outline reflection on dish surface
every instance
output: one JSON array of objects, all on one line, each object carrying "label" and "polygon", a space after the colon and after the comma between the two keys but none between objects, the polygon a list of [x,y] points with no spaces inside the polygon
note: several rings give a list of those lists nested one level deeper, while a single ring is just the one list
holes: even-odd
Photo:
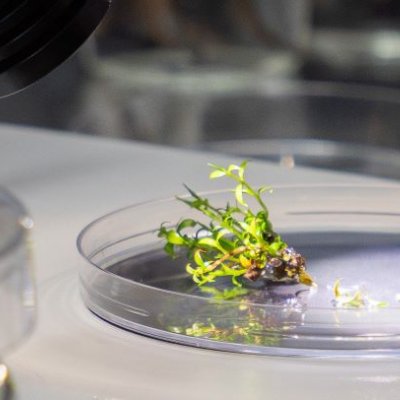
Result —
[{"label": "reflection on dish surface", "polygon": [[[317,289],[299,285],[269,283],[263,286],[245,285],[241,288],[233,288],[230,280],[224,280],[212,285],[198,287],[185,271],[185,258],[169,259],[160,249],[130,257],[109,266],[106,270],[117,276],[139,284],[136,289],[125,291],[121,285],[114,283],[113,288],[101,286],[105,281],[91,288],[106,295],[112,292],[123,302],[127,295],[135,298],[136,314],[131,320],[133,326],[122,324],[125,328],[176,342],[208,347],[208,340],[215,341],[210,347],[218,349],[218,343],[223,343],[222,349],[245,351],[265,352],[265,348],[271,347],[318,350],[383,349],[393,350],[398,348],[399,327],[395,322],[400,309],[398,299],[399,286],[398,269],[400,254],[396,235],[349,232],[319,233],[287,234],[284,239],[294,245],[307,259],[308,268],[318,283]],[[334,304],[333,283],[340,278],[344,286],[363,290],[371,297],[388,303],[388,307],[381,308],[338,309]],[[142,330],[136,323],[146,325],[151,331]],[[112,318],[104,317],[112,322],[121,325]],[[262,351],[252,346],[263,347]],[[242,349],[236,345],[248,346]],[[95,306],[92,311],[99,313]]]}]

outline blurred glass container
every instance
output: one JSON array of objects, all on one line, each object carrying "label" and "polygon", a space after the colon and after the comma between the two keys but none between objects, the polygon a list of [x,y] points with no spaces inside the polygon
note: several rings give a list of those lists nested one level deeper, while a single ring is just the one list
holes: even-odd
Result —
[{"label": "blurred glass container", "polygon": [[94,79],[88,86],[79,111],[70,125],[73,129],[108,136],[121,136],[160,143],[192,143],[197,141],[199,119],[208,103],[219,96],[239,96],[243,93],[256,89],[260,82],[273,81],[291,78],[296,75],[301,65],[301,59],[296,55],[287,51],[237,46],[213,47],[202,52],[201,58],[191,50],[179,49],[151,50],[134,52],[122,52],[112,56],[93,59],[92,68]]},{"label": "blurred glass container", "polygon": [[400,179],[400,135],[398,131],[400,120],[400,91],[356,85],[351,85],[320,83],[288,83],[265,85],[252,94],[246,94],[240,97],[229,97],[214,100],[207,110],[204,118],[202,142],[193,147],[249,158],[255,158],[282,163],[284,167],[292,168],[299,165],[336,170],[395,179]]},{"label": "blurred glass container", "polygon": [[[27,234],[34,224],[22,206],[17,199],[4,189],[0,189],[0,357],[2,358],[24,338],[28,335],[34,324],[34,308],[35,302]],[[0,399],[10,399],[11,397],[8,371],[6,366],[0,362]]]},{"label": "blurred glass container", "polygon": [[358,29],[342,28],[324,28],[314,30],[310,42],[309,57],[304,67],[304,74],[314,79],[336,80],[343,81],[361,82],[395,86],[398,87],[400,83],[400,29],[370,26],[369,28]]},{"label": "blurred glass container", "polygon": [[206,143],[203,147],[205,150],[235,155],[247,159],[255,159],[278,163],[285,168],[291,169],[297,166],[302,166],[362,174],[370,176],[400,180],[400,151],[389,148],[385,148],[327,140],[311,139],[260,139],[244,140],[225,140]]},{"label": "blurred glass container", "polygon": [[235,46],[250,47],[302,49],[306,47],[311,28],[312,10],[312,2],[308,0],[221,0],[217,2],[213,0],[127,0],[123,2],[117,2],[111,10],[107,23],[102,28],[99,35],[102,51],[109,53],[114,53],[124,48],[136,51],[142,49],[173,48],[190,49],[200,55],[202,51],[214,47]]},{"label": "blurred glass container", "polygon": [[[400,90],[374,87],[364,85],[301,81],[283,78],[277,74],[258,70],[217,68],[193,68],[182,55],[181,67],[177,68],[179,57],[170,55],[172,68],[151,66],[150,59],[140,61],[134,58],[116,59],[98,64],[98,77],[103,81],[103,93],[109,92],[114,102],[113,107],[125,122],[122,127],[124,136],[177,146],[205,147],[212,150],[214,141],[261,139],[312,139],[400,149],[400,136],[398,128],[400,123]],[[103,117],[100,109],[96,115],[101,122]],[[102,96],[92,96],[93,104]]]},{"label": "blurred glass container", "polygon": [[308,48],[312,27],[312,9],[313,5],[311,0],[281,0],[275,1],[253,0],[253,4],[257,7],[262,24],[270,31],[279,38],[281,43],[293,46],[299,49],[304,49]]}]

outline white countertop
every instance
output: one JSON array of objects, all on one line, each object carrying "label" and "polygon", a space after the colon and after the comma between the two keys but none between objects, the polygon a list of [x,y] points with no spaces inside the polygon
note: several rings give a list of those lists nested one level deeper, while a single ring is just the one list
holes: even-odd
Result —
[{"label": "white countertop", "polygon": [[[223,353],[177,346],[132,334],[109,325],[90,314],[82,304],[78,291],[78,266],[81,261],[75,245],[76,235],[90,221],[114,209],[144,200],[170,196],[183,192],[183,181],[198,191],[224,186],[222,181],[209,181],[207,162],[226,164],[236,160],[226,157],[137,143],[0,125],[0,183],[10,189],[24,204],[34,218],[35,226],[33,236],[36,280],[38,285],[38,322],[34,333],[20,348],[7,358],[17,384],[18,399],[27,400],[67,399],[116,400],[139,399],[280,399],[350,399],[355,400],[398,399],[400,391],[400,363],[396,360],[343,361],[307,359],[287,359]],[[381,182],[344,174],[336,174],[301,168],[290,170],[271,164],[253,162],[248,173],[251,180],[273,185],[354,183]]]}]

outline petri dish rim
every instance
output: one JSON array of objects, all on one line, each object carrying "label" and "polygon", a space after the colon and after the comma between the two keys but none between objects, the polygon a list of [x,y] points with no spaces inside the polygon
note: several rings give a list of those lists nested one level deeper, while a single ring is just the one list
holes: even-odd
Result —
[{"label": "petri dish rim", "polygon": [[[86,235],[101,222],[122,212],[132,209],[136,209],[145,206],[155,206],[178,200],[173,196],[165,198],[161,198],[135,203],[118,209],[105,214],[94,220],[84,227],[78,235],[76,242],[77,248],[79,253],[83,258],[87,262],[93,267],[103,273],[112,275],[114,279],[127,282],[131,285],[145,288],[152,291],[201,300],[210,300],[198,295],[182,293],[152,286],[123,277],[103,268],[92,261],[91,258],[109,246],[107,246],[97,249],[95,253],[88,254],[84,251],[82,243]],[[282,190],[303,189],[317,189],[332,188],[356,190],[374,189],[393,190],[398,192],[400,199],[400,186],[395,184],[370,185],[360,184],[340,184],[327,185],[323,184],[302,185],[304,184],[278,185],[273,186],[274,191]],[[218,189],[220,190],[202,191],[197,192],[203,196],[207,196],[221,194],[232,191],[229,189]],[[155,228],[127,237],[122,238],[121,241],[133,238],[148,233],[156,232]],[[337,311],[343,311],[356,313],[361,311],[358,309],[354,309],[342,307],[336,307]],[[225,303],[231,305],[240,304],[234,300],[224,301],[226,300],[218,300],[219,305]],[[313,306],[312,310],[320,311],[331,310],[331,307],[322,307]],[[262,306],[269,309],[278,309],[283,306],[267,304]],[[397,310],[398,307],[387,306],[382,310]],[[382,213],[375,213],[375,215],[389,215],[383,211]],[[185,194],[177,196],[182,197],[190,197],[190,195]],[[315,215],[321,215],[321,211],[314,212]],[[257,302],[250,305],[259,306]],[[358,214],[356,210],[350,213]],[[400,210],[398,215],[400,218]],[[381,311],[378,308],[377,312]]]},{"label": "petri dish rim", "polygon": [[[324,285],[332,279],[327,269],[320,272],[322,294],[310,302],[298,303],[299,308],[293,308],[280,304],[263,303],[253,297],[246,299],[249,312],[241,315],[238,301],[214,299],[154,286],[151,279],[146,282],[146,264],[138,272],[139,279],[110,270],[122,262],[128,261],[127,267],[140,266],[141,261],[137,264],[129,264],[131,257],[142,256],[161,248],[160,242],[153,233],[160,224],[159,217],[165,215],[175,222],[177,216],[186,217],[181,211],[186,207],[172,197],[137,203],[111,212],[87,225],[79,234],[77,242],[79,252],[85,260],[80,269],[80,288],[83,302],[90,312],[107,323],[130,332],[171,343],[216,351],[265,356],[355,359],[353,358],[398,358],[400,354],[400,327],[396,321],[400,306],[380,308],[375,309],[334,307],[330,300],[331,292]],[[392,215],[399,216],[397,200],[400,196],[400,185],[387,183],[378,185],[352,184],[283,185],[274,187],[275,191],[281,191],[269,208],[278,207],[282,212],[277,214],[279,221],[273,225],[280,234],[306,233],[300,244],[321,233],[328,233],[321,243],[342,232],[348,234],[372,234],[374,247],[376,243],[375,234],[382,234],[383,244],[393,246],[397,255],[397,241],[399,225]],[[185,330],[194,323],[208,321],[233,327],[246,322],[254,314],[261,320],[261,331],[250,332],[251,340],[259,338],[266,340],[266,344],[234,340],[192,335]],[[301,190],[309,194],[322,193],[316,200],[330,199],[326,203],[322,202],[318,209],[312,203],[312,209],[317,212],[312,221],[303,216],[298,219],[287,211],[310,209],[309,197],[301,197]],[[320,219],[321,211],[331,211],[336,204],[338,211],[344,210],[356,213],[350,223],[346,213],[331,225]],[[201,193],[209,195],[223,195],[215,198],[226,203],[227,190],[221,190]],[[140,224],[139,219],[146,214],[139,207],[150,207],[148,216]],[[295,200],[287,195],[299,189],[294,208],[289,207]],[[327,299],[326,292],[330,306],[319,306],[320,299]],[[163,263],[155,268],[156,278],[158,273],[162,273]],[[167,206],[173,201],[180,205],[175,209]],[[164,206],[157,214],[151,207]],[[85,235],[95,233],[95,238],[88,238],[85,243]],[[294,223],[293,230],[290,225],[285,227],[285,222]],[[342,224],[351,226],[350,230],[343,229]],[[382,293],[382,286],[377,286],[377,293]],[[183,331],[170,330],[175,326]],[[385,201],[377,202],[378,195]],[[377,275],[374,271],[371,276],[375,279]],[[154,229],[144,229],[147,225]],[[360,245],[356,238],[354,244]],[[360,204],[361,197],[365,202]]]}]

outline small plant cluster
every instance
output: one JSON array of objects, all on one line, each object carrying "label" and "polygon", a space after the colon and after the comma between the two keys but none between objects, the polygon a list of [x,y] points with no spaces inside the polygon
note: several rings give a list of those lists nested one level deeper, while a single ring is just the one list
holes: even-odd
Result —
[{"label": "small plant cluster", "polygon": [[[213,164],[209,164],[212,170],[208,178],[213,179],[225,177],[235,181],[234,196],[234,204],[227,203],[224,207],[218,207],[210,204],[209,200],[186,186],[191,197],[178,197],[179,201],[196,210],[208,218],[209,222],[202,222],[189,218],[183,219],[176,225],[170,228],[163,224],[158,232],[158,236],[165,239],[166,243],[164,248],[167,253],[174,257],[181,251],[177,249],[185,249],[189,261],[186,266],[187,271],[199,286],[216,281],[219,277],[230,277],[234,285],[241,286],[243,282],[243,278],[252,281],[263,279],[267,281],[313,284],[313,279],[306,271],[304,258],[287,245],[278,234],[274,232],[272,225],[269,219],[269,211],[262,198],[263,193],[272,191],[270,187],[264,186],[254,189],[245,178],[245,170],[248,164],[244,162],[239,165],[230,164],[227,168]],[[256,212],[249,207],[247,198],[252,198],[258,206]]]},{"label": "small plant cluster", "polygon": [[389,306],[388,302],[375,300],[368,296],[368,294],[358,288],[354,289],[350,289],[342,288],[340,279],[337,279],[333,285],[333,292],[334,296],[333,305],[338,308],[384,308]]}]

